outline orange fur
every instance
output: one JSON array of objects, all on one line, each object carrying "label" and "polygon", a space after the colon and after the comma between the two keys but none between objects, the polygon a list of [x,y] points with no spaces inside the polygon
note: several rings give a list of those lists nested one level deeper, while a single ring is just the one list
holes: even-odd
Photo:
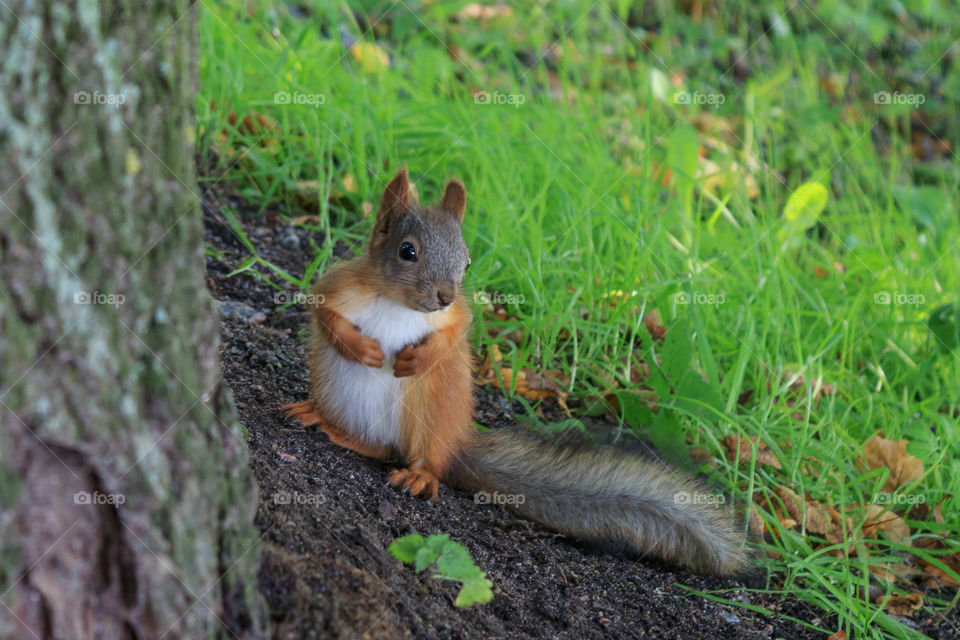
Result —
[{"label": "orange fur", "polygon": [[314,295],[313,313],[319,329],[325,340],[332,346],[346,359],[379,368],[383,366],[384,356],[376,340],[363,335],[342,315],[361,303],[362,298],[367,289],[365,280],[352,261],[338,265],[323,275],[314,288]]},{"label": "orange fur", "polygon": [[311,400],[284,405],[288,417],[306,427],[316,427],[323,431],[334,444],[354,451],[364,456],[382,460],[387,459],[391,453],[387,448],[373,446],[348,437],[343,431],[327,422]]},{"label": "orange fur", "polygon": [[[410,472],[425,472],[442,479],[454,458],[459,454],[470,435],[473,403],[469,350],[466,335],[470,320],[469,308],[463,298],[458,297],[435,330],[424,344],[413,349],[416,354],[414,359],[416,371],[410,381],[403,399],[402,454]],[[405,367],[404,363],[402,351],[396,367]],[[416,494],[415,487],[411,487],[410,492]]]}]

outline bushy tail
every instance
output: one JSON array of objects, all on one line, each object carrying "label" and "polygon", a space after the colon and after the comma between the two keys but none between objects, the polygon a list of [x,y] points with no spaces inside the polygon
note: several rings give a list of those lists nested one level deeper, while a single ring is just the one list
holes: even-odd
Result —
[{"label": "bushy tail", "polygon": [[717,505],[716,497],[691,478],[686,478],[665,465],[640,459],[608,447],[583,447],[552,444],[530,435],[507,429],[479,431],[451,473],[450,483],[464,490],[499,494],[498,498],[515,512],[557,531],[582,540],[608,545],[635,554],[651,557],[704,574],[732,575],[748,567],[743,533],[728,509]]}]

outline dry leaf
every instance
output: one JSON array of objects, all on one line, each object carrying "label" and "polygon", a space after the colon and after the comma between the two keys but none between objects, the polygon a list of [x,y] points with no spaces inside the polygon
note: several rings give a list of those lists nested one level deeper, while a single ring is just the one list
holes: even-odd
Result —
[{"label": "dry leaf", "polygon": [[358,193],[358,187],[357,182],[355,176],[351,173],[347,173],[343,178],[341,182],[345,190],[349,193]]},{"label": "dry leaf", "polygon": [[906,523],[900,516],[881,505],[871,505],[867,518],[863,526],[864,535],[870,537],[876,537],[877,531],[883,531],[892,541],[900,543],[904,542],[910,535],[909,527]]},{"label": "dry leaf", "polygon": [[772,451],[768,449],[767,445],[762,441],[758,442],[756,437],[746,438],[746,437],[730,435],[724,438],[723,442],[727,450],[727,459],[733,461],[738,460],[745,463],[749,463],[752,459],[753,453],[753,443],[757,443],[757,463],[764,464],[772,466],[777,469],[782,469],[781,464]]},{"label": "dry leaf", "polygon": [[349,50],[355,61],[358,62],[362,69],[367,72],[376,72],[389,68],[390,64],[389,56],[384,50],[374,43],[368,42],[358,41],[351,46]]},{"label": "dry leaf", "polygon": [[563,376],[555,372],[542,372],[527,368],[516,372],[510,367],[502,366],[502,355],[497,345],[493,344],[490,348],[484,360],[479,369],[476,384],[490,384],[498,388],[505,389],[513,388],[515,392],[530,401],[534,402],[553,397],[563,409],[569,414],[566,401],[569,394],[561,385],[563,381]]},{"label": "dry leaf", "polygon": [[878,435],[869,440],[863,447],[864,461],[868,468],[875,469],[885,467],[890,470],[890,474],[884,484],[883,489],[887,491],[892,491],[921,477],[923,473],[923,465],[922,461],[906,452],[907,440],[894,441],[886,439]]},{"label": "dry leaf", "polygon": [[814,501],[801,499],[796,493],[785,487],[776,487],[775,492],[782,501],[792,519],[802,523],[806,531],[826,536],[832,536],[833,528],[830,515],[826,509]]},{"label": "dry leaf", "polygon": [[923,605],[923,596],[918,592],[914,592],[907,596],[882,596],[876,599],[875,603],[883,607],[890,615],[909,616],[921,609]]},{"label": "dry leaf", "polygon": [[513,14],[511,7],[501,4],[490,6],[484,6],[477,3],[470,3],[463,7],[457,15],[460,20],[471,19],[488,20],[500,17],[508,17]]},{"label": "dry leaf", "polygon": [[838,630],[838,631],[828,636],[826,640],[847,640],[847,636],[846,631],[842,630]]},{"label": "dry leaf", "polygon": [[280,451],[282,452],[278,452],[278,457],[282,460],[286,462],[294,462],[298,459],[296,457],[290,454]]},{"label": "dry leaf", "polygon": [[750,535],[757,539],[761,539],[765,531],[765,525],[763,519],[755,505],[751,505],[749,512],[748,525]]},{"label": "dry leaf", "polygon": [[369,202],[363,202],[361,206],[362,206],[363,218],[369,217],[373,210],[373,204]]},{"label": "dry leaf", "polygon": [[294,226],[316,225],[320,224],[320,217],[316,215],[302,215],[300,216],[296,216],[290,219],[290,224]]},{"label": "dry leaf", "polygon": [[646,326],[647,330],[652,337],[657,340],[661,340],[665,337],[667,329],[662,323],[658,311],[654,309],[643,316],[642,320]]}]

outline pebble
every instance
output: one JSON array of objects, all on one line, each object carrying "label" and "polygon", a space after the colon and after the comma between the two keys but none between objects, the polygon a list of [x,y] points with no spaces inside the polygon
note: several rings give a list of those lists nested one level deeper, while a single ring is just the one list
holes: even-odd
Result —
[{"label": "pebble", "polygon": [[222,318],[227,319],[238,319],[248,324],[261,324],[266,321],[266,314],[254,308],[240,302],[225,300],[219,302],[219,308]]},{"label": "pebble", "polygon": [[397,511],[396,507],[391,503],[385,500],[380,502],[378,509],[379,514],[382,519],[386,521],[392,520],[396,517]]},{"label": "pebble", "polygon": [[720,617],[728,624],[733,625],[737,625],[741,624],[741,619],[737,615],[727,611],[720,611]]},{"label": "pebble", "polygon": [[299,250],[301,245],[300,239],[293,228],[284,228],[283,235],[280,236],[279,242],[280,246],[292,250]]}]

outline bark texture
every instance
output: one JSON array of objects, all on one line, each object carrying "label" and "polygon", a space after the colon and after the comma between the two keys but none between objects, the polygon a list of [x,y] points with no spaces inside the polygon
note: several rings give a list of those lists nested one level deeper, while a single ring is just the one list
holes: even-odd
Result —
[{"label": "bark texture", "polygon": [[202,7],[182,0],[128,2],[7,0],[0,8],[0,465],[0,638],[160,638],[247,637],[261,632],[262,609],[256,589],[257,538],[252,522],[256,496],[244,438],[217,366],[218,328],[216,313],[205,287],[201,222],[193,153],[197,14]]}]

